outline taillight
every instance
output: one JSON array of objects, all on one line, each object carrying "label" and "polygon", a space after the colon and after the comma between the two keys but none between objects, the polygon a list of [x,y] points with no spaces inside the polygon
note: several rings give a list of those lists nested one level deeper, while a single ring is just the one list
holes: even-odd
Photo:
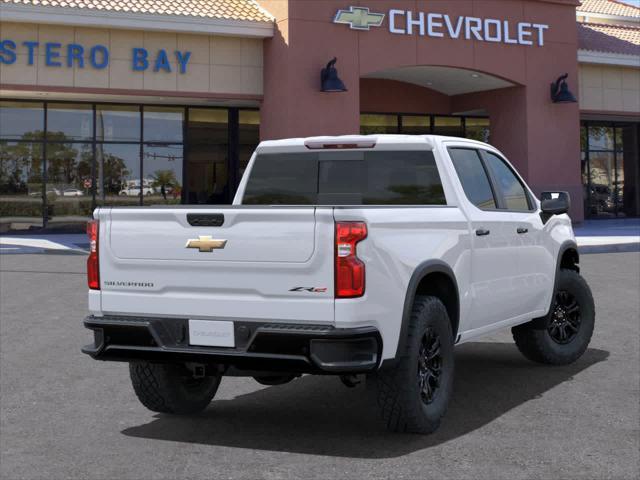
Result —
[{"label": "taillight", "polygon": [[99,269],[99,253],[98,249],[99,229],[99,224],[98,220],[92,220],[87,223],[87,234],[89,238],[90,246],[89,255],[87,261],[87,276],[89,288],[93,290],[100,290]]},{"label": "taillight", "polygon": [[351,298],[363,296],[365,289],[365,264],[357,257],[356,244],[367,237],[367,227],[365,223],[361,222],[336,222],[335,241],[335,298]]}]

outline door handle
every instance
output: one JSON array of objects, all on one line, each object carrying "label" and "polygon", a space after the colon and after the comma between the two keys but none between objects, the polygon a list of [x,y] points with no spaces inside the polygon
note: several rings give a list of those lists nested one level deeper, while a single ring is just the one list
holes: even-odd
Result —
[{"label": "door handle", "polygon": [[520,234],[524,234],[528,233],[528,229],[523,227],[519,227],[521,228],[517,228],[517,233]]},{"label": "door handle", "polygon": [[484,229],[485,228],[481,228],[476,230],[476,235],[479,236],[486,236],[490,234],[490,230]]}]

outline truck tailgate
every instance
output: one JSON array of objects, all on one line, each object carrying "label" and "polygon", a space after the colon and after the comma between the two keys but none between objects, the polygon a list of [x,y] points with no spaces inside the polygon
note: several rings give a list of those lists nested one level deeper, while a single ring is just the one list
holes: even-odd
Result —
[{"label": "truck tailgate", "polygon": [[[333,275],[333,254],[333,209],[317,209],[313,207],[231,207],[213,208],[141,208],[105,209],[99,211],[100,239],[101,312],[107,314],[171,316],[185,318],[218,318],[246,320],[330,323],[334,322]],[[223,223],[218,226],[193,226],[203,222]]]}]

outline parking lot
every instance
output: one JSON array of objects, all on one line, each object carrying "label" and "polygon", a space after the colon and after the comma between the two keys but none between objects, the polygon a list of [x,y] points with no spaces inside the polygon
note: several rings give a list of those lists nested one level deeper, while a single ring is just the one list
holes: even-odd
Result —
[{"label": "parking lot", "polygon": [[283,386],[263,387],[251,379],[225,378],[214,402],[203,414],[181,418],[150,413],[139,404],[130,386],[126,364],[98,363],[80,353],[80,347],[92,339],[81,323],[86,310],[85,256],[68,254],[0,255],[0,391],[1,397],[0,478],[110,478],[427,478],[548,479],[589,478],[635,479],[640,475],[640,374],[640,299],[640,256],[639,252],[583,255],[582,270],[593,289],[597,308],[596,331],[590,349],[576,364],[564,367],[544,367],[526,361],[515,348],[509,332],[458,347],[455,395],[442,428],[433,436],[387,434],[368,400],[364,386],[346,390],[337,378],[307,376]]}]

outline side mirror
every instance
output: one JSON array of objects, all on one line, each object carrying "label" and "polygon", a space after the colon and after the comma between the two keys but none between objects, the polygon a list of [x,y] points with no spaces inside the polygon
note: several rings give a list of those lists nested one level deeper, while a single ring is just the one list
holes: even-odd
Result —
[{"label": "side mirror", "polygon": [[570,196],[568,192],[543,192],[541,195],[541,207],[542,213],[548,216],[558,215],[568,213],[571,205]]}]

